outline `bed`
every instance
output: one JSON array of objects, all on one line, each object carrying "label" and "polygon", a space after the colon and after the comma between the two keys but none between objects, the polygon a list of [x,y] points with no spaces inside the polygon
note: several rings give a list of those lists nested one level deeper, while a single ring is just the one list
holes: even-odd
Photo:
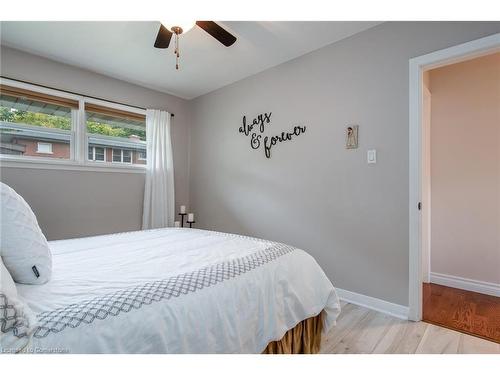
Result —
[{"label": "bed", "polygon": [[333,326],[340,311],[339,301],[334,287],[314,259],[304,251],[284,244],[237,235],[186,228],[166,228],[49,242],[53,263],[52,280],[42,285],[17,284],[18,293],[36,315],[37,323],[26,351],[37,353],[238,353],[317,352],[318,335],[313,332],[315,343],[312,348],[286,348],[301,340],[307,331],[326,332]]}]

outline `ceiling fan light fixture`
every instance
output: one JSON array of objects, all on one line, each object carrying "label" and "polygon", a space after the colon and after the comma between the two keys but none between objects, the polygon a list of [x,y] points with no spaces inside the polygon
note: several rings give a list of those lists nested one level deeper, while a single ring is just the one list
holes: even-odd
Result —
[{"label": "ceiling fan light fixture", "polygon": [[225,46],[228,47],[232,45],[236,41],[236,37],[230,33],[213,21],[195,21],[187,20],[189,21],[176,22],[160,21],[160,25],[156,39],[154,43],[155,48],[165,49],[169,47],[170,42],[173,37],[174,41],[174,53],[176,57],[176,70],[179,70],[180,50],[179,41],[180,35],[189,31],[196,25],[202,29]]},{"label": "ceiling fan light fixture", "polygon": [[195,26],[196,22],[197,21],[191,20],[181,20],[179,21],[174,21],[176,22],[168,21],[160,21],[162,25],[163,25],[170,31],[174,33],[176,33],[176,29],[180,29],[180,33],[179,34],[183,33],[187,33],[189,31]]}]

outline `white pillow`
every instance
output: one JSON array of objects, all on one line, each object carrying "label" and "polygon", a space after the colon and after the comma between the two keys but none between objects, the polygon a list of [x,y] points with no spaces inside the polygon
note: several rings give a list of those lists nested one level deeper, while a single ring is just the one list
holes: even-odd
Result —
[{"label": "white pillow", "polygon": [[5,267],[0,256],[0,353],[16,353],[20,351],[28,345],[36,326],[36,319],[33,313],[29,307],[19,299],[14,281],[8,271]]},{"label": "white pillow", "polygon": [[52,260],[50,250],[46,239],[39,226],[35,215],[26,201],[11,188],[5,184],[0,182],[0,188],[1,192],[0,201],[1,208],[0,217],[0,254],[3,259],[4,264],[10,273],[15,282],[27,284],[42,284],[47,282],[51,278]]}]

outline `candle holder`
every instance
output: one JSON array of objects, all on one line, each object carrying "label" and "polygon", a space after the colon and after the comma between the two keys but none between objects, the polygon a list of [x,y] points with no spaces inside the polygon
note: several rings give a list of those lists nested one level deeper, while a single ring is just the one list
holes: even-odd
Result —
[{"label": "candle holder", "polygon": [[185,213],[179,213],[179,214],[181,217],[181,227],[184,227],[184,216],[188,215]]},{"label": "candle holder", "polygon": [[187,223],[188,223],[190,228],[192,228],[192,225],[196,222],[194,221],[187,221]]}]

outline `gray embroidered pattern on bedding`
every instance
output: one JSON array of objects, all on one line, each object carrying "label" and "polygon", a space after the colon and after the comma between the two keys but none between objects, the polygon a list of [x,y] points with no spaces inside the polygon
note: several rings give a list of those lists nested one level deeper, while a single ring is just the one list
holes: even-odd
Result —
[{"label": "gray embroidered pattern on bedding", "polygon": [[11,332],[15,337],[20,338],[27,336],[28,327],[24,316],[18,314],[18,312],[14,305],[10,303],[6,295],[0,292],[0,331],[3,333],[7,333]]},{"label": "gray embroidered pattern on bedding", "polygon": [[137,309],[141,308],[142,306],[192,293],[236,277],[259,267],[295,250],[294,247],[279,243],[271,243],[271,247],[247,256],[212,265],[187,273],[181,274],[165,279],[123,290],[110,294],[98,297],[51,311],[45,311],[37,315],[39,325],[34,334],[36,338],[43,338],[52,333],[58,333],[67,328],[76,328],[83,323],[90,324],[96,319],[101,320]]}]

